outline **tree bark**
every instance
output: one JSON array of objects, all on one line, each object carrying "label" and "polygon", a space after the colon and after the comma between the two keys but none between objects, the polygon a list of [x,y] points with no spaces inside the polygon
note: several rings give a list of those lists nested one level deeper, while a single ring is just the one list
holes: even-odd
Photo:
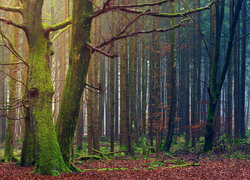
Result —
[{"label": "tree bark", "polygon": [[73,2],[72,30],[72,37],[70,51],[68,72],[67,73],[65,85],[63,92],[62,100],[56,126],[57,136],[58,140],[61,150],[63,158],[67,166],[70,167],[70,163],[71,161],[70,156],[71,148],[77,121],[78,113],[79,113],[80,101],[86,81],[87,73],[90,60],[91,54],[90,50],[86,47],[86,43],[91,41],[90,36],[91,20],[89,16],[93,11],[93,6],[92,2],[88,1],[83,1],[77,0]]}]

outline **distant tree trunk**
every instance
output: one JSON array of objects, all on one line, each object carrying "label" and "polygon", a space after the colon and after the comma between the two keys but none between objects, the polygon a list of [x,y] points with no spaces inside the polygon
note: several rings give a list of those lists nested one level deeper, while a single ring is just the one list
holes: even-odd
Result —
[{"label": "distant tree trunk", "polygon": [[[4,109],[5,107],[4,106],[5,98],[4,100],[5,95],[4,97],[5,91],[5,78],[1,78],[0,81],[0,89],[1,87],[0,96],[0,107],[2,110],[0,111],[0,115],[1,131],[1,143],[4,142],[6,133],[6,111]],[[4,52],[4,48],[2,48],[1,57],[1,58],[0,62],[3,63],[5,53]],[[0,70],[4,72],[4,66],[3,68],[1,65]],[[3,77],[4,75],[4,73],[0,72],[0,76]]]},{"label": "distant tree trunk", "polygon": [[[174,129],[175,118],[176,108],[177,95],[176,92],[176,34],[175,30],[172,30],[170,33],[170,43],[171,47],[170,54],[170,58],[168,62],[168,72],[170,73],[168,79],[169,90],[168,93],[170,108],[168,118],[169,116],[168,129],[166,137],[164,144],[164,147],[163,147],[165,151],[170,151]],[[175,2],[171,2],[170,5],[170,9],[171,13],[175,13],[176,11],[176,6]],[[170,26],[172,26],[176,23],[176,19],[174,18],[170,20]]]},{"label": "distant tree trunk", "polygon": [[[239,132],[240,132],[240,96],[239,94],[240,90],[240,71],[239,67],[240,67],[239,51],[239,43],[237,43],[234,47],[234,52],[233,50],[234,57],[233,55],[234,71],[234,136],[235,138],[239,138],[240,136]],[[239,32],[238,23],[235,30],[235,39],[239,38]]]},{"label": "distant tree trunk", "polygon": [[[137,39],[136,37],[132,37],[131,40],[131,121],[133,129],[133,139],[135,143],[138,143],[138,130],[136,106],[136,91],[137,87],[138,87],[136,82],[137,78],[136,79],[137,69],[137,60],[138,62],[137,55],[137,50],[138,52],[137,43]],[[136,27],[134,22],[132,25],[132,31],[134,32],[136,31]],[[137,4],[137,0],[133,0],[133,4]],[[135,18],[135,15],[132,15],[132,19]]]},{"label": "distant tree trunk", "polygon": [[[118,70],[119,72],[118,65],[118,58],[116,58],[115,61],[115,98],[114,96],[115,100],[115,139],[118,140],[119,133],[118,132],[119,124],[118,120],[119,121],[118,113],[119,107],[118,109],[119,101],[118,91],[119,86],[118,81],[119,75]],[[117,49],[116,52],[117,54]]]},{"label": "distant tree trunk", "polygon": [[[246,48],[247,44],[246,41],[246,37],[242,39],[242,43],[241,48],[242,46],[241,57],[241,68],[240,91],[240,129],[240,134],[241,138],[245,138],[246,137],[245,128],[245,92],[246,70]],[[242,33],[243,37],[246,33],[247,35],[247,15],[246,0],[243,2],[242,9],[242,24],[243,24],[242,29]]]},{"label": "distant tree trunk", "polygon": [[[157,157],[160,150],[161,141],[160,137],[161,133],[161,127],[160,129],[161,124],[160,119],[161,119],[160,96],[160,56],[159,51],[160,53],[160,47],[159,42],[160,44],[159,37],[159,33],[153,33],[153,45],[154,47],[153,51],[154,55],[152,60],[154,61],[154,89],[153,87],[154,91],[155,110],[153,114],[155,122],[155,128],[154,128],[156,132],[156,149]],[[159,27],[159,18],[157,18],[154,23],[154,28],[158,29]],[[159,6],[155,6],[155,11],[159,11]],[[170,72],[169,70],[168,72]]]},{"label": "distant tree trunk", "polygon": [[[9,81],[9,105],[7,117],[8,121],[7,122],[7,129],[5,143],[5,147],[4,156],[5,162],[14,161],[15,161],[14,154],[15,131],[15,120],[17,117],[17,109],[16,105],[15,105],[18,100],[17,91],[17,79],[18,79],[17,75],[18,67],[17,65],[12,65],[14,66],[10,66],[9,71],[10,76]],[[12,36],[12,40],[15,47],[17,49],[19,45],[19,29],[14,27],[13,29]],[[12,53],[10,56],[10,63],[14,63],[18,61],[18,60]],[[19,20],[19,16],[18,14],[14,14],[13,21],[18,22]],[[20,6],[20,2],[16,0],[15,0],[14,4],[15,8]]]},{"label": "distant tree trunk", "polygon": [[[186,85],[185,92],[186,90],[185,99],[186,104],[185,111],[185,119],[186,117],[185,124],[186,125],[185,128],[186,128],[185,141],[186,145],[188,145],[190,137],[190,124],[189,117],[190,119],[189,111],[190,103],[189,105],[189,100],[190,90],[189,92],[190,76],[189,78],[190,70],[189,68],[190,64],[190,46],[189,48],[190,42],[190,34],[189,36],[190,31],[188,25],[186,27],[186,47],[187,45],[186,52]],[[189,5],[189,0],[185,0],[185,5],[187,9]]]},{"label": "distant tree trunk", "polygon": [[[102,92],[99,96],[99,137],[104,136],[104,104],[105,92]],[[104,59],[101,55],[99,61],[99,68],[100,66],[99,71],[99,82],[102,88],[105,86],[105,64]]]},{"label": "distant tree trunk", "polygon": [[[227,81],[227,117],[226,121],[227,126],[226,130],[227,132],[227,136],[228,138],[232,138],[232,107],[232,57],[230,57],[230,60],[228,68]],[[233,8],[233,4],[231,0],[229,5],[230,9],[230,15],[229,22],[231,28],[232,22]]]},{"label": "distant tree trunk", "polygon": [[[196,29],[198,35],[197,36],[197,70],[197,80],[198,78],[197,85],[197,118],[197,122],[200,123],[200,125],[197,129],[197,138],[199,139],[201,134],[201,80],[201,70],[202,58],[202,54],[201,39],[202,39],[199,33],[198,34],[198,29],[199,27],[200,29],[202,25],[201,18],[201,13],[198,13],[197,16],[197,22],[198,28],[197,28]],[[197,5],[199,8],[200,6],[200,0],[198,0]]]},{"label": "distant tree trunk", "polygon": [[[191,94],[192,92],[191,101],[191,120],[192,128],[191,126],[192,138],[192,147],[194,147],[195,149],[196,143],[196,133],[198,129],[195,125],[197,122],[197,93],[196,95],[197,89],[197,52],[197,25],[196,27],[197,19],[197,15],[194,15],[194,19],[193,36],[193,65],[192,82],[192,87]],[[197,7],[197,5],[196,0],[193,0],[193,8],[196,9]]]},{"label": "distant tree trunk", "polygon": [[[146,64],[145,51],[146,47],[145,42],[145,36],[146,35],[142,34],[142,40],[141,38],[142,44],[142,75],[142,136],[145,137],[146,135],[146,96],[146,86],[147,88],[146,82],[146,78],[147,78],[145,74],[146,74],[147,68]],[[143,15],[142,20],[142,29],[144,29],[145,23],[145,19]],[[143,3],[146,1],[144,0],[141,2]]]},{"label": "distant tree trunk", "polygon": [[[115,128],[114,130],[115,124],[115,95],[115,64],[116,59],[109,59],[110,63],[110,78],[109,80],[110,84],[110,88],[109,105],[109,112],[110,112],[109,116],[109,120],[110,124],[109,123],[110,143],[110,151],[113,152],[114,152],[114,134]],[[111,18],[112,25],[111,30],[111,31],[113,35],[116,31],[115,19],[115,15],[113,11],[112,13]],[[113,55],[115,51],[114,48],[114,46],[111,51]],[[114,1],[111,1],[111,5],[113,5]]]},{"label": "distant tree trunk", "polygon": [[[121,50],[120,59],[120,151],[128,151],[128,141],[130,141],[128,132],[129,128],[129,122],[128,118],[129,114],[129,109],[127,108],[128,98],[128,90],[127,92],[128,83],[127,85],[128,79],[128,66],[127,47],[127,39],[124,39],[120,41]],[[124,26],[126,22],[126,17],[124,16],[122,16],[122,23],[120,23]],[[124,0],[123,2],[122,0],[122,4],[125,4]]]}]

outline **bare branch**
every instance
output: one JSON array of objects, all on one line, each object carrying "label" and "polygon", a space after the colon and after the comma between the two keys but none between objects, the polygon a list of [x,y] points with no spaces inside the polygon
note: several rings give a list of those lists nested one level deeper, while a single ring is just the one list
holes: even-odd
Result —
[{"label": "bare branch", "polygon": [[50,25],[46,27],[46,32],[48,33],[52,31],[56,31],[60,29],[62,29],[72,24],[72,18],[70,17],[68,18],[64,21],[60,23],[54,25]]},{"label": "bare branch", "polygon": [[123,36],[119,36],[113,37],[110,39],[99,44],[100,45],[95,46],[95,48],[102,48],[102,47],[112,43],[118,40],[126,38],[135,36],[141,34],[147,34],[155,32],[165,32],[173,30],[183,25],[183,23],[186,23],[184,22],[191,20],[189,19],[184,19],[177,24],[176,25],[169,28],[157,29],[155,29],[147,31],[139,31],[128,34]]},{"label": "bare branch", "polygon": [[23,62],[19,61],[21,62],[8,63],[0,63],[0,67],[2,65],[6,66],[5,65],[7,66],[10,65],[14,65],[23,64]]},{"label": "bare branch", "polygon": [[22,81],[21,81],[17,79],[16,79],[10,75],[10,74],[18,71],[20,69],[15,69],[15,70],[9,73],[7,73],[4,71],[0,70],[0,72],[4,73],[5,75],[9,77],[15,81],[20,83],[27,89],[28,89],[27,85]]},{"label": "bare branch", "polygon": [[[15,48],[13,44],[9,38],[9,37],[6,36],[3,32],[1,28],[0,29],[0,34],[2,37],[2,41],[4,42],[4,46],[16,57],[20,60],[27,66],[29,66],[29,65],[25,59],[21,56]],[[8,45],[6,44],[5,40],[7,41]]]},{"label": "bare branch", "polygon": [[[96,13],[91,16],[91,18],[94,18],[100,15],[108,12],[117,10],[120,11],[128,13],[139,14],[143,13],[143,11],[141,10],[129,9],[131,8],[146,7],[160,5],[164,3],[172,1],[173,0],[169,0],[167,1],[162,1],[153,3],[149,3],[133,5],[127,5],[114,6],[108,7],[96,12]],[[187,15],[202,11],[210,8],[211,6],[214,2],[214,0],[212,0],[207,6],[195,9],[184,11],[186,12],[174,13],[167,13],[153,12],[149,12],[144,15],[159,17],[171,18],[182,17],[186,17]]]},{"label": "bare branch", "polygon": [[110,53],[105,52],[100,49],[95,47],[91,44],[90,43],[86,43],[86,46],[93,51],[92,52],[92,53],[97,52],[102,54],[112,59],[116,57],[118,57],[118,55],[117,54],[113,55],[108,54]]},{"label": "bare branch", "polygon": [[126,32],[127,29],[134,23],[142,16],[145,15],[146,12],[149,12],[149,10],[145,10],[145,11],[134,18],[131,22],[127,24],[128,25],[124,27],[121,31],[118,36],[119,36]]},{"label": "bare branch", "polygon": [[[174,13],[167,13],[153,12],[149,12],[145,13],[145,15],[157,17],[173,18],[180,17],[186,17],[188,15],[202,11],[207,10],[205,9],[210,9],[210,8],[214,1],[211,1],[207,6],[195,9],[184,11],[186,12]],[[127,13],[140,14],[144,11],[139,10],[124,8],[120,8],[117,10],[122,11]]]},{"label": "bare branch", "polygon": [[18,28],[25,30],[25,26],[21,24],[19,24],[17,23],[2,17],[0,17],[0,21],[1,21],[9,25],[12,25]]},{"label": "bare branch", "polygon": [[103,8],[100,10],[95,12],[95,14],[91,17],[94,18],[100,15],[111,11],[127,8],[138,8],[154,6],[161,5],[161,4],[173,1],[174,0],[162,0],[162,1],[151,3],[143,3],[131,5],[124,5],[112,6],[108,6],[106,5],[105,7],[105,2]]},{"label": "bare branch", "polygon": [[22,8],[20,7],[13,7],[5,5],[1,5],[0,3],[0,10],[12,12],[16,12],[22,14],[22,10],[21,12]]}]

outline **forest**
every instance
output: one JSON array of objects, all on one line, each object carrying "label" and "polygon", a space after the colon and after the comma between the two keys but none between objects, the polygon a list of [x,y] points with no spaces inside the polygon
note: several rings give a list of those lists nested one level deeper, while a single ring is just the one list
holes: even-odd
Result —
[{"label": "forest", "polygon": [[245,0],[93,0],[0,0],[0,179],[248,179],[250,164],[250,77],[249,12],[250,2]]}]

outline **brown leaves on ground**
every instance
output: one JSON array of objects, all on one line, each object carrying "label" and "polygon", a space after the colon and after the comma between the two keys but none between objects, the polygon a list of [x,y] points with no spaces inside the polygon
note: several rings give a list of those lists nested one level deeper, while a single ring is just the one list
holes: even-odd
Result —
[{"label": "brown leaves on ground", "polygon": [[[86,171],[81,172],[67,173],[62,174],[58,177],[44,176],[32,173],[34,167],[21,167],[12,163],[0,163],[0,179],[16,179],[14,180],[23,179],[186,179],[203,179],[201,180],[210,179],[250,179],[250,160],[227,159],[213,160],[205,159],[200,161],[200,166],[179,167],[169,168],[165,168],[174,165],[171,161],[166,160],[164,166],[161,166],[152,168],[150,165],[155,161],[154,159],[140,160],[113,160],[97,161],[85,162],[76,166]],[[119,168],[124,170],[106,170],[104,168]],[[103,169],[105,170],[100,171],[94,170],[88,170],[90,169]]]}]

